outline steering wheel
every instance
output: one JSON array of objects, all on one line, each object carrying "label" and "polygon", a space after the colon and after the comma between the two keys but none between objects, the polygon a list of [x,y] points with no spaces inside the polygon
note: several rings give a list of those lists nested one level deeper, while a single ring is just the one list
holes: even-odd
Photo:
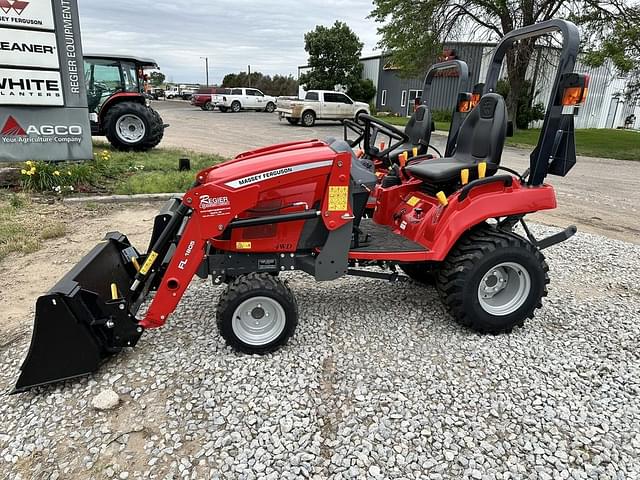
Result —
[{"label": "steering wheel", "polygon": [[[375,157],[380,158],[386,157],[391,152],[403,144],[409,141],[409,137],[400,129],[368,114],[361,113],[356,119],[356,121],[349,120],[345,120],[345,140],[347,136],[347,128],[358,135],[356,139],[349,141],[352,147],[362,142],[364,146],[364,151],[367,157],[371,158]],[[372,144],[380,133],[390,138],[389,146],[385,149],[381,151]]]}]

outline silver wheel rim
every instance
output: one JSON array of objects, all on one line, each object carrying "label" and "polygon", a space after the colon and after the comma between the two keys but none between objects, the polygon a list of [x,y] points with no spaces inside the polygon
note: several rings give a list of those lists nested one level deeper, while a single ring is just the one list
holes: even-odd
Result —
[{"label": "silver wheel rim", "polygon": [[234,312],[232,322],[232,328],[234,333],[238,339],[246,344],[254,346],[261,346],[269,344],[278,338],[284,330],[286,321],[286,314],[281,304],[271,297],[257,296],[244,301],[238,306]]},{"label": "silver wheel rim", "polygon": [[481,307],[488,313],[495,316],[503,316],[508,315],[518,310],[526,301],[531,291],[531,279],[529,273],[522,265],[512,262],[505,262],[491,268],[483,277],[478,288],[478,297]]},{"label": "silver wheel rim", "polygon": [[146,131],[145,123],[138,116],[131,114],[127,114],[122,116],[117,120],[116,127],[116,132],[121,140],[127,143],[134,143],[138,142],[144,138]]},{"label": "silver wheel rim", "polygon": [[309,113],[308,113],[304,115],[303,120],[306,126],[307,125],[311,125],[313,122],[313,115]]},{"label": "silver wheel rim", "polygon": [[232,111],[236,112],[240,111],[240,107],[241,108],[239,104],[238,103],[234,103],[232,106]]}]

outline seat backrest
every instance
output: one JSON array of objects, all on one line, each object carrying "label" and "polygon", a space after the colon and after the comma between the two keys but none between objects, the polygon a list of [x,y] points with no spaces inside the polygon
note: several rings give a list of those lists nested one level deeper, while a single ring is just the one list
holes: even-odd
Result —
[{"label": "seat backrest", "polygon": [[422,145],[428,145],[430,141],[432,124],[432,117],[429,108],[425,105],[419,105],[411,116],[405,128],[405,132],[409,137],[409,142],[415,146]]},{"label": "seat backrest", "polygon": [[476,162],[484,161],[498,165],[500,162],[507,131],[507,112],[504,99],[501,95],[494,93],[488,93],[483,96],[478,104],[462,123],[458,136],[456,150],[454,157],[459,160]]}]

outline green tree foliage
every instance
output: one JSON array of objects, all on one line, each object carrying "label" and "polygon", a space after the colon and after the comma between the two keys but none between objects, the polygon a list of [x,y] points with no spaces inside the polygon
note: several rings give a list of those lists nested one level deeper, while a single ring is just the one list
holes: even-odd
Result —
[{"label": "green tree foliage", "polygon": [[226,88],[235,87],[251,87],[256,88],[268,95],[278,96],[297,95],[298,89],[298,83],[292,76],[274,75],[273,77],[265,75],[260,72],[252,72],[250,78],[246,71],[238,73],[232,73],[225,76],[221,86]]},{"label": "green tree foliage", "polygon": [[587,61],[591,66],[601,66],[609,58],[617,69],[624,74],[630,74],[631,79],[628,85],[626,94],[628,98],[640,95],[640,3],[628,6],[623,2],[597,3],[583,14],[575,17],[575,20],[585,25],[586,42],[584,42]]},{"label": "green tree foliage", "polygon": [[[573,17],[585,26],[585,30],[590,29],[587,19],[597,18],[601,24],[612,28],[618,15],[614,9],[602,7],[603,3],[592,0],[502,0],[498,1],[472,0],[455,1],[445,0],[373,0],[374,8],[370,16],[383,25],[377,29],[382,38],[379,46],[392,53],[392,63],[407,75],[422,74],[433,61],[445,41],[462,40],[472,37],[495,41],[514,29],[555,18],[567,18],[574,12],[581,12],[580,16]],[[510,118],[517,118],[522,89],[526,89],[525,79],[526,71],[535,49],[534,39],[526,39],[519,42],[507,52],[506,59],[507,74],[510,86],[510,93],[506,100]],[[633,0],[611,0],[619,3],[619,11],[626,11]]]},{"label": "green tree foliage", "polygon": [[166,78],[164,74],[160,72],[154,71],[149,76],[149,80],[151,84],[155,87],[159,87],[164,83],[165,79]]},{"label": "green tree foliage", "polygon": [[[531,81],[525,80],[522,88],[518,97],[518,101],[517,105],[518,111],[515,122],[516,129],[528,129],[531,122],[544,119],[545,107],[541,102],[533,104],[533,100],[534,92]],[[496,91],[506,99],[511,94],[511,88],[509,82],[503,79],[498,81]]]},{"label": "green tree foliage", "polygon": [[354,87],[359,88],[363,67],[359,60],[363,45],[356,34],[343,22],[336,21],[332,27],[318,26],[313,30],[305,34],[305,49],[309,55],[308,64],[310,68],[309,72],[300,75],[299,82],[308,89],[334,90],[336,86],[346,87],[349,92]]},{"label": "green tree foliage", "polygon": [[349,89],[347,93],[354,100],[363,102],[368,103],[375,97],[376,93],[376,88],[373,82],[369,79],[360,79],[357,83],[353,84]]}]

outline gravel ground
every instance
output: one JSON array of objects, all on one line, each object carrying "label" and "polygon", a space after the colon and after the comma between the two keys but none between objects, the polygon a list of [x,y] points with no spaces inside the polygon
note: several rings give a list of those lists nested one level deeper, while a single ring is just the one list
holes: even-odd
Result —
[{"label": "gravel ground", "polygon": [[[109,361],[93,376],[35,392],[1,398],[0,405],[0,477],[29,479],[112,478],[344,479],[349,478],[396,479],[640,479],[640,367],[638,343],[640,336],[640,246],[582,233],[565,244],[547,250],[552,280],[549,296],[536,318],[507,336],[480,336],[458,327],[444,311],[434,289],[353,277],[322,284],[296,272],[288,277],[300,304],[300,325],[286,348],[265,357],[239,355],[227,348],[215,329],[214,304],[222,289],[196,279],[166,329],[147,332],[137,347]],[[25,338],[0,352],[0,388],[11,388],[29,340]],[[95,411],[90,402],[105,388],[114,388],[122,402],[112,411]]]}]

